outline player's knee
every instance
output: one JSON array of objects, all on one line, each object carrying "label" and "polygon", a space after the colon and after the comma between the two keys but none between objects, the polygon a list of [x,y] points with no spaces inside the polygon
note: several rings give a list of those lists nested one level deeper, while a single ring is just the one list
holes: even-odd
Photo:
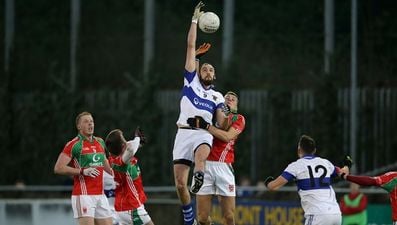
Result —
[{"label": "player's knee", "polygon": [[187,181],[186,181],[183,179],[176,179],[175,182],[175,186],[177,190],[179,193],[183,193],[183,192],[187,191]]},{"label": "player's knee", "polygon": [[178,191],[178,192],[185,191],[183,190],[187,189],[187,184],[188,183],[184,182],[180,181],[182,182],[177,182],[175,185],[175,186]]},{"label": "player's knee", "polygon": [[175,180],[174,178],[176,188],[183,187],[187,185],[187,178],[184,176],[179,175],[175,176]]}]

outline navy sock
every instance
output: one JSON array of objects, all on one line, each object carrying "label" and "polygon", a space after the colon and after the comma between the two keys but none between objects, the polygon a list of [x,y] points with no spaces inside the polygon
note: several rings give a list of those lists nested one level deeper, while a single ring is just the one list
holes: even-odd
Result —
[{"label": "navy sock", "polygon": [[192,225],[194,221],[194,216],[195,218],[194,212],[192,207],[192,203],[190,203],[190,204],[182,206],[182,210],[184,219],[184,224],[187,225]]}]

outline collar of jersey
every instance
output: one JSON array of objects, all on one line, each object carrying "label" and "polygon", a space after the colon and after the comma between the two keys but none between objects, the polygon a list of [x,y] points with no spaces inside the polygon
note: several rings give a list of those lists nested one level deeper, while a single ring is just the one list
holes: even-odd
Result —
[{"label": "collar of jersey", "polygon": [[302,157],[303,158],[308,159],[312,159],[316,157],[315,155],[311,154],[307,154]]},{"label": "collar of jersey", "polygon": [[208,86],[208,88],[205,87],[201,81],[200,83],[205,90],[209,90],[214,88],[216,86],[212,84]]},{"label": "collar of jersey", "polygon": [[[84,141],[85,141],[92,142],[86,138],[86,137],[79,133],[78,132],[78,137]],[[94,141],[95,140],[94,135],[92,140]]]}]

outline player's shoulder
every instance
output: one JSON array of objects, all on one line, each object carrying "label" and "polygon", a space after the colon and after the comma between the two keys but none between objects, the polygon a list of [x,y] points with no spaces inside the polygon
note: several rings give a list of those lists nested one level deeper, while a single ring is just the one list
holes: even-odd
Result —
[{"label": "player's shoulder", "polygon": [[241,114],[237,114],[238,118],[238,120],[242,121],[245,125],[245,120],[246,120],[244,116]]},{"label": "player's shoulder", "polygon": [[93,136],[93,137],[96,141],[103,142],[104,142],[103,138],[97,136]]},{"label": "player's shoulder", "polygon": [[315,160],[321,161],[325,163],[333,165],[333,163],[329,160],[325,158],[318,156],[314,157],[317,159]]},{"label": "player's shoulder", "polygon": [[316,156],[312,155],[308,155],[303,157],[302,157],[296,160],[293,164],[300,167],[305,167],[305,168],[309,165],[313,166],[319,164],[321,164],[321,159],[320,159]]},{"label": "player's shoulder", "polygon": [[104,142],[103,138],[95,136],[93,138],[103,146],[105,146],[105,140]]},{"label": "player's shoulder", "polygon": [[213,89],[210,89],[212,93],[211,92],[214,101],[224,102],[224,97],[222,93]]},{"label": "player's shoulder", "polygon": [[67,142],[65,145],[65,148],[71,148],[77,143],[81,140],[79,136],[77,136]]},{"label": "player's shoulder", "polygon": [[209,89],[210,93],[211,91],[213,95],[217,96],[221,96],[223,99],[223,94],[219,91],[218,91],[213,88]]},{"label": "player's shoulder", "polygon": [[397,171],[389,171],[391,172],[387,172],[381,175],[378,176],[381,177],[385,177],[389,176],[395,178],[393,177],[397,177]]},{"label": "player's shoulder", "polygon": [[183,75],[186,77],[193,77],[191,78],[196,77],[197,77],[197,71],[196,70],[190,71],[189,71],[185,68],[183,72]]},{"label": "player's shoulder", "polygon": [[[209,89],[205,89],[205,91],[207,93],[208,97],[209,100],[213,102],[217,105],[222,104],[220,103],[224,103],[225,100],[222,94],[219,92],[211,88]],[[204,89],[201,84],[200,83],[201,88],[203,88]]]},{"label": "player's shoulder", "polygon": [[246,122],[245,121],[245,117],[240,114],[233,114],[231,118],[232,124],[233,127],[238,128],[240,131],[244,130]]},{"label": "player's shoulder", "polygon": [[298,160],[289,163],[287,167],[291,169],[294,168],[296,168],[302,165],[304,165],[304,163],[300,160],[302,159],[296,159]]}]

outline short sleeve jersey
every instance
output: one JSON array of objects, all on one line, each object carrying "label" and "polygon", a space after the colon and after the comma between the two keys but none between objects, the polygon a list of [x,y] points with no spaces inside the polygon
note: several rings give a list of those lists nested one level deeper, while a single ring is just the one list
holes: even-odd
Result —
[{"label": "short sleeve jersey", "polygon": [[375,177],[376,181],[378,185],[389,193],[392,211],[392,219],[393,221],[397,221],[397,172],[389,172],[379,176]]},{"label": "short sleeve jersey", "polygon": [[87,140],[85,137],[78,133],[78,136],[73,139],[66,144],[62,152],[71,158],[71,166],[75,168],[81,168],[94,167],[100,171],[100,175],[94,178],[87,176],[80,175],[74,176],[74,184],[73,188],[72,195],[98,195],[103,194],[103,175],[104,163],[106,159],[105,150],[105,144],[102,138],[97,137],[93,137],[92,141]]},{"label": "short sleeve jersey", "polygon": [[[210,161],[215,161],[229,163],[234,163],[234,150],[235,143],[237,139],[230,140],[229,142],[225,142],[215,137],[214,138],[213,145],[209,155],[206,159]],[[237,130],[239,134],[244,130],[245,126],[245,118],[240,114],[231,114],[227,117],[232,121],[231,127],[232,127]]]},{"label": "short sleeve jersey", "polygon": [[335,196],[335,193],[331,185],[331,177],[336,176],[336,168],[332,163],[325,159],[311,155],[307,155],[288,165],[281,176],[285,178],[286,180],[291,181],[295,180],[297,185],[299,195],[300,195],[302,207],[306,215],[333,214],[341,214],[340,209]]},{"label": "short sleeve jersey", "polygon": [[184,75],[184,84],[181,95],[180,106],[180,113],[179,117],[177,121],[177,125],[188,126],[187,121],[188,117],[200,116],[204,118],[206,122],[212,124],[213,115],[218,108],[222,106],[224,102],[224,98],[222,94],[212,89],[205,89],[202,85],[196,72],[197,71],[189,72],[185,70]]},{"label": "short sleeve jersey", "polygon": [[129,163],[123,163],[121,155],[116,157],[112,156],[110,158],[110,164],[113,169],[114,173],[114,179],[116,183],[115,196],[115,211],[122,211],[133,210],[138,208],[145,203],[147,198],[144,192],[142,181],[140,168],[137,163],[138,159],[134,156]]}]

